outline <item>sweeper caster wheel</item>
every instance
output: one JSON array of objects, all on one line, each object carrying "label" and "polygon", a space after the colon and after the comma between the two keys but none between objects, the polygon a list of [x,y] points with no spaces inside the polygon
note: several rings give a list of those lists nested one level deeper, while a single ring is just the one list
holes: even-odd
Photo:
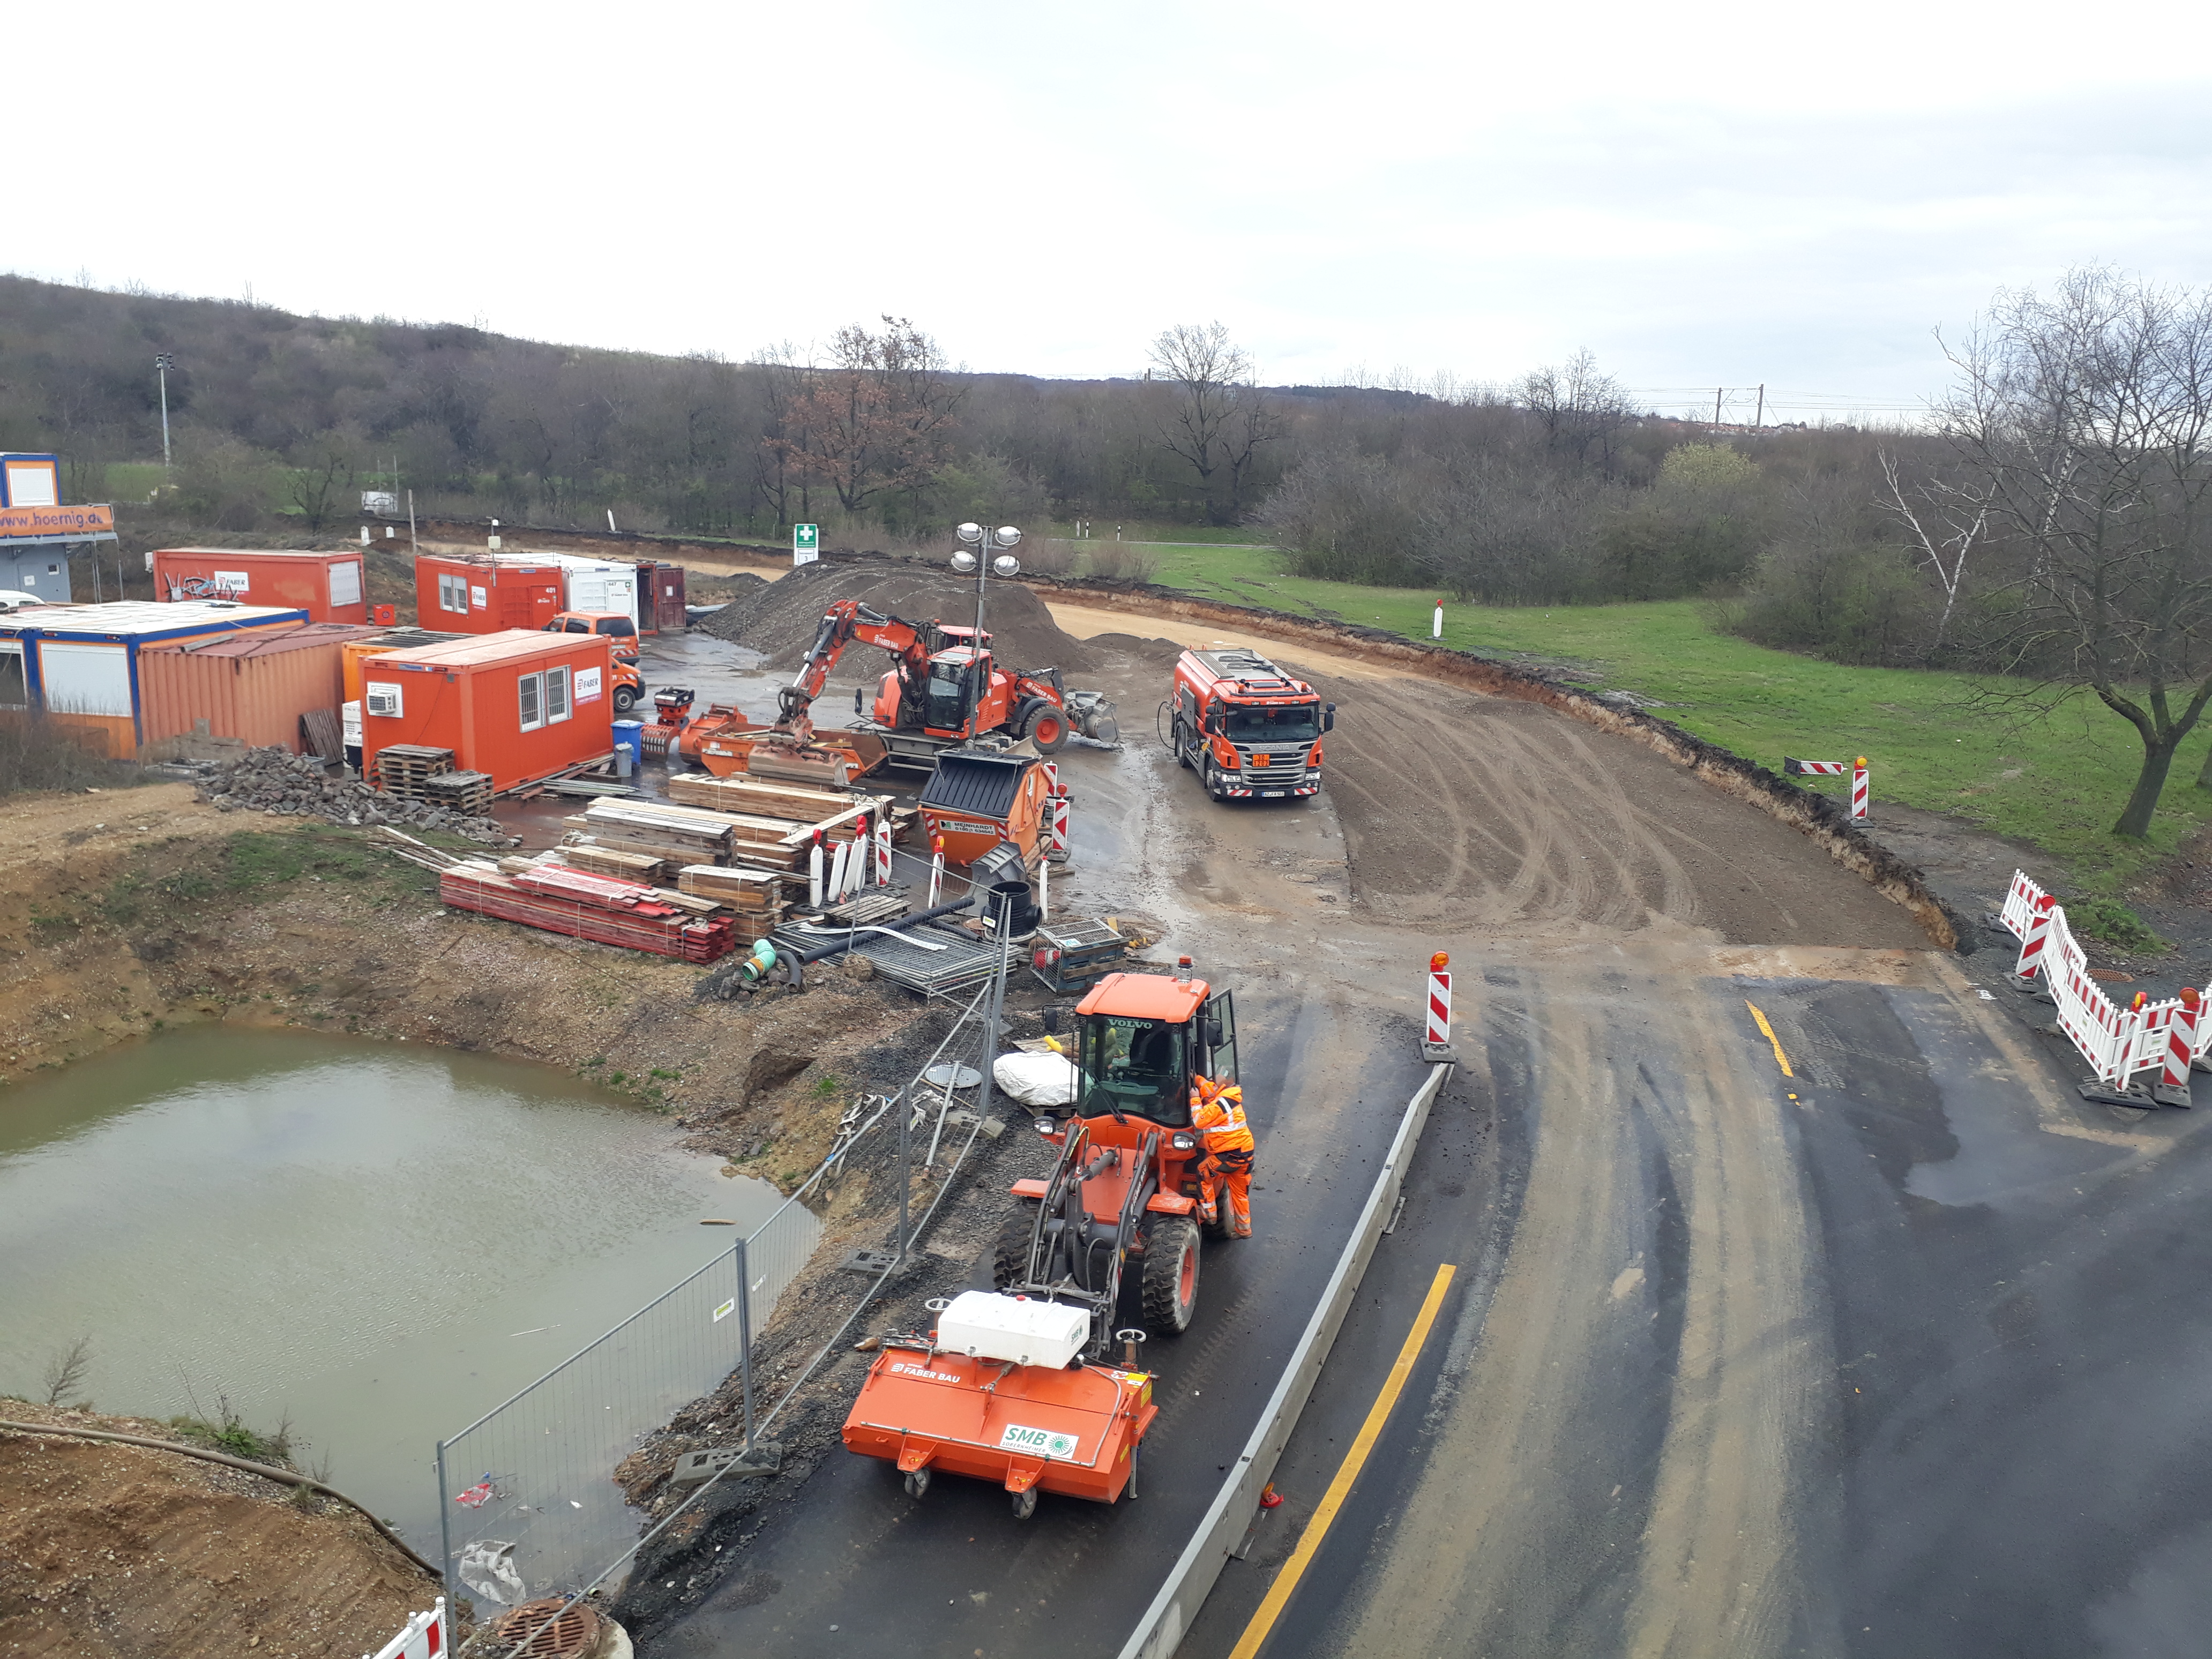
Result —
[{"label": "sweeper caster wheel", "polygon": [[903,1479],[906,1493],[912,1498],[920,1499],[926,1496],[931,1485],[932,1473],[927,1467],[907,1473]]},{"label": "sweeper caster wheel", "polygon": [[1033,1517],[1038,1506],[1038,1491],[1034,1486],[1013,1496],[1012,1501],[1012,1514],[1018,1521],[1027,1521]]}]

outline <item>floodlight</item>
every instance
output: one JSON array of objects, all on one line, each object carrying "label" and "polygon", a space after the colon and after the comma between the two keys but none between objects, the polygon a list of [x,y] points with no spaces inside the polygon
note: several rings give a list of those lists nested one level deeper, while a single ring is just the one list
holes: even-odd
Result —
[{"label": "floodlight", "polygon": [[1010,550],[1018,544],[1023,534],[1018,528],[1010,526],[999,527],[994,533],[994,538],[998,545]]},{"label": "floodlight", "polygon": [[1020,568],[1018,561],[1010,555],[1000,555],[993,562],[992,568],[994,573],[1002,577],[1012,577],[1018,574]]},{"label": "floodlight", "polygon": [[955,529],[956,538],[963,543],[973,544],[978,543],[983,538],[985,532],[981,526],[972,522],[963,522]]},{"label": "floodlight", "polygon": [[963,549],[955,551],[951,556],[950,564],[954,570],[964,574],[975,571],[979,562],[975,555]]}]

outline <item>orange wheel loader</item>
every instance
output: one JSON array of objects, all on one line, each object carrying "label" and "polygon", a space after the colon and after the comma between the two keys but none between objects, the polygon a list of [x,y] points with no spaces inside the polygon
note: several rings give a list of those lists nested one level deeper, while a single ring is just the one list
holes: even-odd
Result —
[{"label": "orange wheel loader", "polygon": [[[1019,1181],[994,1256],[994,1292],[973,1291],[929,1304],[939,1318],[933,1331],[886,1340],[842,1431],[848,1450],[895,1462],[918,1498],[938,1470],[1001,1484],[1020,1519],[1034,1514],[1040,1490],[1106,1503],[1134,1494],[1139,1447],[1155,1416],[1150,1372],[1133,1369],[1133,1346],[1147,1336],[1180,1335],[1194,1316],[1199,1276],[1198,1165],[1203,1155],[1191,1126],[1189,1097],[1196,1076],[1237,1078],[1232,1000],[1191,976],[1184,957],[1176,977],[1120,972],[1103,979],[1077,1007],[1077,1097],[1064,1124],[1045,1117],[1037,1127],[1060,1150],[1050,1176]],[[1111,1363],[1117,1342],[1130,1364]]]}]

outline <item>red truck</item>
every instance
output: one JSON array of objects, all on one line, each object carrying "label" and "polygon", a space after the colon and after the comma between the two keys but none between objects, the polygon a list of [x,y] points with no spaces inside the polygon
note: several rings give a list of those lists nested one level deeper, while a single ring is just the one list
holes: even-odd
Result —
[{"label": "red truck", "polygon": [[1248,647],[1184,651],[1176,665],[1172,697],[1159,711],[1167,729],[1160,734],[1182,767],[1197,770],[1213,799],[1307,797],[1317,793],[1322,786],[1322,734],[1333,729],[1335,705],[1323,702],[1315,689]]}]

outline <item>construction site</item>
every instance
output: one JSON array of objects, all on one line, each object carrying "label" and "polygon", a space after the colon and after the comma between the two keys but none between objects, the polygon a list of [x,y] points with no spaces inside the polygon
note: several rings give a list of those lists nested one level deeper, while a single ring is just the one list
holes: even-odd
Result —
[{"label": "construction site", "polygon": [[[15,706],[146,778],[9,798],[0,1043],[0,1249],[52,1286],[9,1307],[0,1419],[0,1647],[21,1655],[977,1655],[1946,1652],[1961,1620],[1991,1652],[2057,1623],[2112,1652],[2149,1653],[2202,1542],[2159,1424],[2185,1409],[2195,1192],[2196,993],[2113,1004],[2047,894],[1993,837],[1920,860],[1909,836],[1656,718],[1528,669],[1348,624],[1022,570],[1018,534],[963,525],[936,557],[605,556],[514,529],[421,551],[414,606],[381,605],[337,556],[164,551],[156,604],[32,605],[0,618]],[[157,1178],[229,1131],[190,1113],[220,1083],[239,1140],[190,1195],[205,1211],[231,1180],[300,1195],[255,1236],[196,1231],[109,1269],[161,1291],[155,1255],[237,1283],[159,1340],[129,1294],[73,1291],[62,1267],[106,1205],[166,1215]],[[447,1103],[416,1125],[254,1163],[343,1091],[367,1122],[398,1098]],[[324,1461],[236,1432],[258,1419],[167,1398],[173,1371],[291,1423]],[[142,1085],[112,1067],[221,1039]],[[123,1146],[125,1097],[178,1138]]]}]

